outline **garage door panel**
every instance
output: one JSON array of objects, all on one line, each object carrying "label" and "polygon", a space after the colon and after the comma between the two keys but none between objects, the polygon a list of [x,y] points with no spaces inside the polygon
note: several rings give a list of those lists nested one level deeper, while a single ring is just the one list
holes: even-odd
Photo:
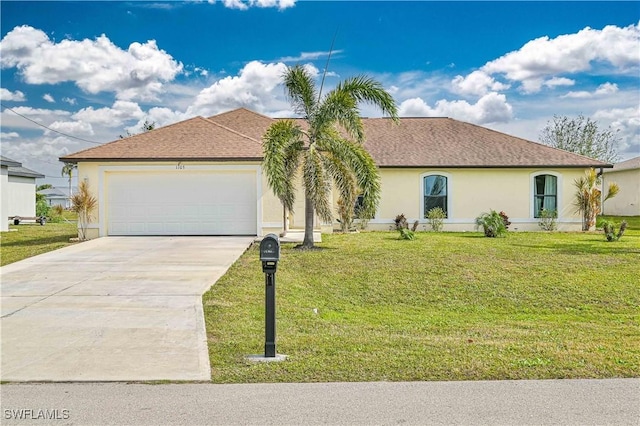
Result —
[{"label": "garage door panel", "polygon": [[107,173],[107,235],[257,235],[256,180],[255,172],[215,172],[173,173],[162,172],[120,173]]}]

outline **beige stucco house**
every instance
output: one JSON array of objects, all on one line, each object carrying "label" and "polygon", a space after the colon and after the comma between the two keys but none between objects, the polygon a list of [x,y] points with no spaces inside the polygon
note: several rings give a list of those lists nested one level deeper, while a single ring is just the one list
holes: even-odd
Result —
[{"label": "beige stucco house", "polygon": [[[273,119],[242,108],[208,118],[197,117],[63,157],[60,161],[78,163],[78,178],[87,181],[100,204],[88,233],[91,238],[109,235],[261,235],[282,230],[283,224],[283,207],[269,188],[261,167],[262,151],[261,137]],[[375,218],[369,222],[369,229],[388,230],[399,213],[426,225],[425,213],[432,207],[439,206],[446,210],[445,230],[457,231],[474,230],[474,217],[490,209],[507,212],[512,222],[511,229],[538,231],[539,211],[544,208],[557,210],[559,230],[579,230],[581,222],[572,205],[573,183],[588,167],[605,168],[612,166],[602,162],[449,118],[403,118],[398,125],[385,118],[364,119],[367,148],[379,167],[382,188],[381,201]],[[304,220],[303,198],[301,187],[295,210],[289,217],[290,228],[302,228]],[[328,232],[338,223],[317,225]]]},{"label": "beige stucco house", "polygon": [[628,216],[636,216],[640,215],[640,156],[616,164],[610,169],[604,171],[603,180],[603,187],[607,187],[610,182],[616,182],[620,188],[620,192],[615,197],[608,200],[603,204],[603,214],[609,215]]}]

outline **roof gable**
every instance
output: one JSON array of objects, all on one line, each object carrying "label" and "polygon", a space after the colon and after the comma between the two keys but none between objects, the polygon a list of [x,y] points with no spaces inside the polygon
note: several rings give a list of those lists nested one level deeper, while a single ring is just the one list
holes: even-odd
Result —
[{"label": "roof gable", "polygon": [[61,161],[116,160],[132,160],[149,161],[172,160],[235,160],[262,159],[262,148],[260,142],[235,130],[231,129],[202,117],[195,117],[180,122],[82,151],[62,157]]}]

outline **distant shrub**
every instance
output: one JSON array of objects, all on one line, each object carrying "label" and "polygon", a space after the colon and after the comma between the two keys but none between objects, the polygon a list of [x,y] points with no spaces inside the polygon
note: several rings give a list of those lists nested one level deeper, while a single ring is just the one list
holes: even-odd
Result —
[{"label": "distant shrub", "polygon": [[44,216],[45,217],[49,216],[50,207],[47,204],[46,200],[42,199],[41,199],[36,202],[36,216],[40,217]]},{"label": "distant shrub", "polygon": [[443,209],[439,207],[435,207],[428,211],[427,216],[430,225],[432,230],[439,233],[442,229],[444,224],[444,219],[446,218],[446,214]]},{"label": "distant shrub", "polygon": [[625,232],[627,227],[627,222],[623,221],[620,225],[618,232],[616,234],[616,224],[612,221],[607,220],[602,222],[603,231],[605,235],[608,242],[617,241],[621,239]]},{"label": "distant shrub", "polygon": [[483,213],[475,219],[476,227],[477,228],[483,227],[482,228],[486,237],[500,237],[506,234],[507,230],[504,219],[498,212],[492,210],[488,213]]},{"label": "distant shrub", "polygon": [[543,208],[540,212],[540,219],[538,224],[542,230],[547,231],[552,231],[556,230],[557,226],[556,222],[557,216],[557,210],[548,210]]},{"label": "distant shrub", "polygon": [[400,238],[407,240],[413,240],[415,237],[415,232],[419,225],[419,221],[417,219],[412,225],[410,230],[409,228],[409,224],[404,214],[398,214],[394,220],[395,224],[396,230],[400,232]]}]

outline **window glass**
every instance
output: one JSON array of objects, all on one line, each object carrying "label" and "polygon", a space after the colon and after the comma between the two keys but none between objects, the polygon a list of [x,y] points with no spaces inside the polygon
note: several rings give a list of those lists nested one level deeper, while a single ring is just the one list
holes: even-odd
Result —
[{"label": "window glass", "polygon": [[552,175],[539,175],[535,177],[534,212],[534,217],[540,217],[540,213],[542,209],[549,211],[557,211],[557,177]]},{"label": "window glass", "polygon": [[447,204],[447,177],[439,175],[430,175],[425,177],[424,178],[424,213],[425,219],[430,210],[436,207],[440,207],[448,217]]}]

